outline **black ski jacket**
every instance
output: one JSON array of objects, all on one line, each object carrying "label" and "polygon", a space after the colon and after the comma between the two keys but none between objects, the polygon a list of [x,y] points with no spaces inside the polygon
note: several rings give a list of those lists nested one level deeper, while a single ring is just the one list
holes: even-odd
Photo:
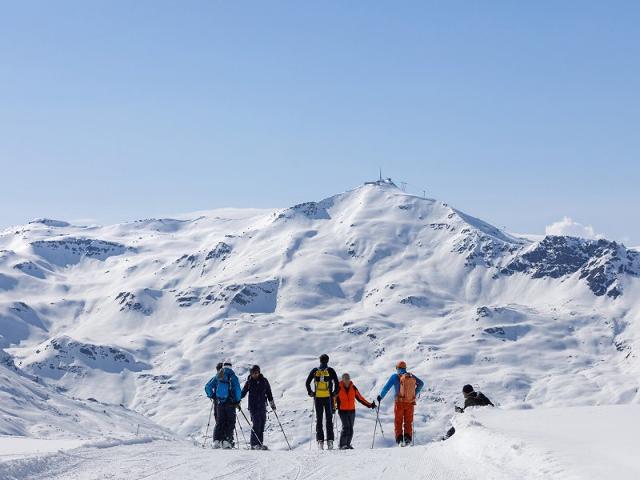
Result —
[{"label": "black ski jacket", "polygon": [[473,392],[465,398],[464,410],[468,407],[477,406],[495,406],[482,392]]},{"label": "black ski jacket", "polygon": [[258,378],[254,380],[251,376],[248,377],[246,383],[245,383],[241,393],[241,398],[244,398],[248,392],[249,397],[248,402],[248,406],[249,410],[258,412],[266,410],[266,405],[267,401],[271,402],[273,401],[273,397],[270,385],[267,379],[261,373]]},{"label": "black ski jacket", "polygon": [[322,366],[312,369],[307,378],[305,384],[307,391],[310,396],[314,396],[314,392],[311,388],[311,384],[315,378],[316,371],[320,369],[322,370],[327,369],[330,377],[329,386],[330,397],[335,397],[338,392],[338,387],[339,381],[336,373],[334,369],[325,365],[320,365]]}]

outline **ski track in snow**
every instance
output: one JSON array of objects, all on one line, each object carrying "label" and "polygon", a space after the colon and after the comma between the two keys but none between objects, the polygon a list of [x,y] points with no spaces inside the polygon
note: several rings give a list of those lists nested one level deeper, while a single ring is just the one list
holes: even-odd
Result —
[{"label": "ski track in snow", "polygon": [[[172,479],[176,478],[230,480],[250,479],[254,480],[283,479],[289,480],[338,478],[391,480],[399,478],[418,478],[428,480],[458,480],[477,479],[479,463],[467,459],[463,462],[460,456],[452,450],[437,445],[397,449],[338,451],[253,452],[244,450],[223,452],[199,448],[186,443],[158,441],[150,445],[119,446],[103,450],[81,449],[68,453],[59,453],[45,460],[53,467],[45,473],[48,479],[82,480],[99,479]],[[42,480],[44,472],[40,469],[30,474],[30,462],[24,462],[22,471],[17,467],[12,478]],[[485,465],[481,470],[485,479],[510,479],[495,468],[490,471]],[[32,459],[34,465],[45,459]]]},{"label": "ski track in snow", "polygon": [[[0,462],[0,479],[5,480],[187,479],[192,480],[290,480],[339,478],[373,480],[417,479],[424,480],[601,480],[605,478],[620,480],[637,480],[640,476],[640,448],[636,441],[636,426],[640,417],[640,405],[605,407],[575,407],[529,410],[473,409],[452,418],[457,431],[450,440],[403,448],[363,448],[347,451],[308,450],[304,445],[293,451],[212,450],[210,446],[203,448],[187,441],[136,439],[120,442],[92,443],[72,450],[49,453],[28,454],[24,457]],[[370,435],[370,431],[361,430],[356,433],[361,440]],[[50,440],[49,452],[55,444],[64,447],[64,442]]]}]

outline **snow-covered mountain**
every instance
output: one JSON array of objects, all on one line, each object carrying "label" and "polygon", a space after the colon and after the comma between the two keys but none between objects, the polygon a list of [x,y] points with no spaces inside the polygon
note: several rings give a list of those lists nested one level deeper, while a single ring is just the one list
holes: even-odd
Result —
[{"label": "snow-covered mountain", "polygon": [[[638,389],[640,329],[640,253],[614,241],[549,236],[535,242],[512,235],[441,202],[409,195],[383,180],[329,198],[276,211],[225,209],[172,219],[149,219],[103,227],[71,225],[64,221],[41,219],[0,233],[0,344],[23,373],[74,397],[121,404],[184,436],[199,434],[209,409],[202,390],[219,360],[230,358],[242,377],[252,363],[259,363],[272,383],[282,415],[297,445],[308,441],[310,405],[303,384],[319,353],[329,353],[338,372],[349,371],[362,392],[374,398],[400,358],[428,385],[418,407],[417,430],[424,440],[442,432],[463,383],[474,383],[502,405],[557,406],[640,402]],[[381,412],[388,417],[392,412],[388,401]]]},{"label": "snow-covered mountain", "polygon": [[162,438],[170,438],[171,434],[168,430],[160,428],[149,419],[128,409],[122,405],[105,404],[92,397],[82,399],[69,397],[59,390],[43,384],[36,378],[26,374],[16,367],[9,356],[0,349],[0,402],[2,414],[0,418],[0,430],[3,435],[52,439],[96,439],[133,437],[140,435]]}]

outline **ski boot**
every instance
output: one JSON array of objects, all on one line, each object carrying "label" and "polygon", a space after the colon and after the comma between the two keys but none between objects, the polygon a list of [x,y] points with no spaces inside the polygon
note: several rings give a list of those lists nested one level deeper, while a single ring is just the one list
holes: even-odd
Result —
[{"label": "ski boot", "polygon": [[222,447],[221,442],[220,440],[214,440],[212,448],[215,449],[220,449]]},{"label": "ski boot", "polygon": [[333,440],[328,440],[327,443],[328,450],[333,450]]},{"label": "ski boot", "polygon": [[324,442],[322,441],[317,441],[318,449],[323,450],[324,450]]}]

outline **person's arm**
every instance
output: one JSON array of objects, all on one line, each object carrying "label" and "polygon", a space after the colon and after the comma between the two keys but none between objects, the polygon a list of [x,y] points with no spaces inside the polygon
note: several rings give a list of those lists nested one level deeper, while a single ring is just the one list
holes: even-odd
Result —
[{"label": "person's arm", "polygon": [[215,388],[217,381],[217,375],[216,375],[209,380],[205,386],[205,392],[208,398],[213,398],[215,393]]},{"label": "person's arm", "polygon": [[250,380],[248,378],[242,389],[241,395],[241,399],[245,397],[249,391],[249,384]]},{"label": "person's arm", "polygon": [[273,400],[273,396],[269,381],[265,378],[264,378],[266,385],[266,396],[268,401],[272,404],[274,403]]},{"label": "person's arm", "polygon": [[331,397],[335,397],[338,393],[339,380],[337,374],[333,368],[329,367],[330,378],[331,386]]},{"label": "person's arm", "polygon": [[399,383],[399,378],[397,374],[392,374],[391,376],[383,388],[379,395],[380,399],[383,399],[391,388],[396,386],[396,383],[400,384]]},{"label": "person's arm", "polygon": [[417,377],[415,377],[416,381],[416,396],[419,395],[424,386],[424,382],[420,379]]},{"label": "person's arm", "polygon": [[354,386],[355,392],[355,396],[359,403],[360,403],[368,408],[372,408],[372,403],[368,402],[360,393],[358,389]]},{"label": "person's arm", "polygon": [[463,409],[464,410],[469,407],[476,406],[477,404],[476,399],[470,396],[465,399],[465,403]]},{"label": "person's arm", "polygon": [[486,402],[486,405],[489,406],[495,407],[495,406],[487,396],[482,393],[480,393],[481,396],[484,402]]},{"label": "person's arm", "polygon": [[237,403],[239,403],[242,397],[242,393],[238,377],[235,374],[231,379],[231,386],[232,386],[236,402]]},{"label": "person's arm", "polygon": [[313,368],[309,374],[305,383],[306,388],[309,395],[309,396],[313,396],[315,394],[314,393],[311,389],[311,381],[312,383],[314,377],[317,370],[317,368]]}]

